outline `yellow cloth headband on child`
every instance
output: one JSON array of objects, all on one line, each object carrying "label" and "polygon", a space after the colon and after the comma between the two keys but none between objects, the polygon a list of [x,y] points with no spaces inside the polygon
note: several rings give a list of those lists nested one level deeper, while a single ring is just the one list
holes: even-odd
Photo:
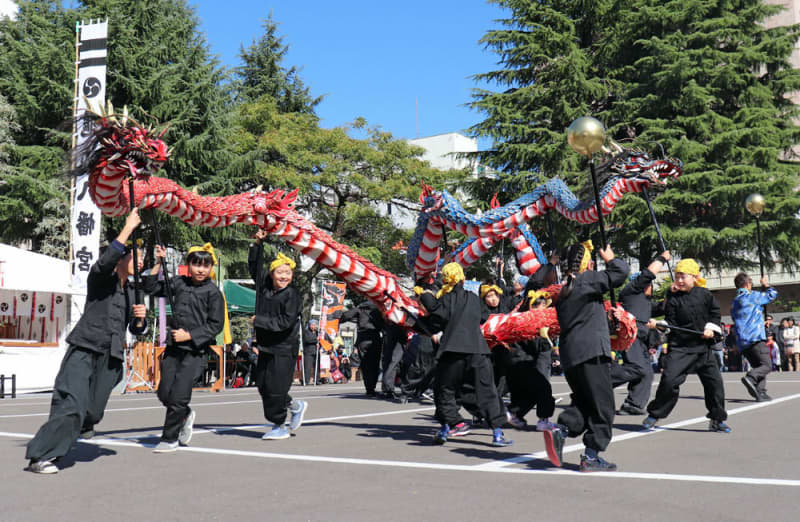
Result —
[{"label": "yellow cloth headband on child", "polygon": [[289,266],[293,271],[296,267],[296,264],[294,260],[284,254],[279,252],[276,258],[271,263],[269,267],[269,272],[271,272],[277,268],[285,264]]}]

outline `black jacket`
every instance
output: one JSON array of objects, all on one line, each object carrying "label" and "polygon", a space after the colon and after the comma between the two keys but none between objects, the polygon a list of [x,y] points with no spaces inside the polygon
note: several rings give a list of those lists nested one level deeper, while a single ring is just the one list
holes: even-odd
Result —
[{"label": "black jacket", "polygon": [[631,313],[637,319],[637,339],[646,346],[648,345],[649,329],[645,324],[650,320],[652,312],[652,305],[651,298],[644,294],[646,288],[652,284],[656,277],[649,269],[645,268],[641,273],[625,286],[620,293],[619,298],[620,302],[625,310]]},{"label": "black jacket", "polygon": [[255,244],[250,247],[248,262],[249,269],[251,276],[256,283],[256,314],[254,323],[259,351],[274,353],[290,353],[297,354],[299,346],[299,329],[302,301],[299,293],[292,285],[280,290],[274,290],[271,278],[264,266],[263,246]]},{"label": "black jacket", "polygon": [[[705,329],[706,323],[713,323],[719,327],[721,322],[721,314],[719,305],[717,301],[708,289],[696,286],[688,292],[668,292],[663,304],[664,315],[667,322],[672,325],[701,332]],[[714,340],[702,338],[700,334],[682,332],[672,329],[668,335],[669,347],[687,347],[689,352],[696,353],[702,352],[711,346]]]},{"label": "black jacket", "polygon": [[357,335],[359,338],[366,337],[379,337],[385,325],[383,318],[376,304],[368,299],[357,306],[343,313],[339,321],[340,323],[356,321],[357,327]]},{"label": "black jacket", "polygon": [[[224,329],[225,305],[222,294],[211,279],[207,279],[198,285],[194,284],[189,276],[177,276],[170,279],[171,287],[174,297],[175,308],[172,312],[173,316],[172,324],[173,328],[186,330],[192,336],[189,341],[176,343],[172,340],[171,335],[167,337],[167,345],[194,352],[202,352],[215,342],[217,335]],[[158,275],[149,275],[142,278],[143,288],[148,294],[160,297],[166,297],[166,285],[164,280],[158,281]]]},{"label": "black jacket", "polygon": [[565,370],[598,356],[610,356],[610,339],[607,315],[604,309],[603,294],[624,283],[630,268],[625,261],[615,258],[607,264],[606,271],[588,271],[578,274],[572,285],[571,292],[565,297],[563,291],[556,304],[557,315],[561,330],[559,345],[561,364]]},{"label": "black jacket", "polygon": [[302,335],[303,351],[306,352],[315,353],[318,347],[318,336],[319,330],[316,332],[314,332],[307,327],[302,329]]},{"label": "black jacket", "polygon": [[429,292],[423,293],[421,297],[422,303],[430,315],[420,319],[430,323],[429,331],[443,331],[440,343],[439,353],[450,352],[477,354],[489,354],[489,348],[480,330],[481,304],[480,298],[473,293],[464,289],[463,282],[459,282],[449,293],[445,294],[438,300]]},{"label": "black jacket", "polygon": [[109,352],[112,358],[124,360],[125,329],[130,325],[130,332],[137,336],[143,334],[148,327],[145,320],[142,327],[138,329],[130,322],[134,319],[131,306],[135,303],[132,285],[126,282],[123,288],[115,271],[116,264],[124,256],[124,247],[115,240],[101,255],[91,268],[87,280],[87,295],[83,314],[78,323],[68,336],[65,342],[99,353]]}]

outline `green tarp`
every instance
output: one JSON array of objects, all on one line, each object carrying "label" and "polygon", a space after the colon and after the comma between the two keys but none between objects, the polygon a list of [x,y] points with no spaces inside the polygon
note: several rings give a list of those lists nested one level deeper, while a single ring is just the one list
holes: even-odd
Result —
[{"label": "green tarp", "polygon": [[[255,306],[256,292],[248,288],[226,280],[223,283],[223,291],[227,300],[227,306],[229,314],[244,314],[251,315],[255,314]],[[166,305],[166,311],[167,315],[171,315],[170,305]]]}]

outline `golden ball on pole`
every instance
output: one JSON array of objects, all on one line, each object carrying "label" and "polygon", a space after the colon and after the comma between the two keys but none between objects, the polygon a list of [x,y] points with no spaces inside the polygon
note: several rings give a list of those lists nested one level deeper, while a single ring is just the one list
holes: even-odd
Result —
[{"label": "golden ball on pole", "polygon": [[754,193],[749,195],[746,199],[745,204],[746,210],[752,215],[756,217],[760,216],[763,212],[765,208],[766,204],[765,198],[760,194]]},{"label": "golden ball on pole", "polygon": [[603,145],[606,139],[606,134],[604,126],[600,121],[592,117],[586,116],[578,118],[572,122],[567,130],[568,143],[573,150],[578,153],[586,156],[590,156],[599,150]]}]

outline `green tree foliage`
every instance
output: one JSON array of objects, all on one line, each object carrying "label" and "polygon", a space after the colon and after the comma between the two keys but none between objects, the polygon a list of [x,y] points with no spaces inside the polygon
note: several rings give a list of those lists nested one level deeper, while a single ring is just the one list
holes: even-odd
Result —
[{"label": "green tree foliage", "polygon": [[[509,173],[522,191],[530,189],[521,182],[533,172],[549,177],[561,176],[574,186],[589,178],[585,161],[567,147],[565,129],[574,118],[591,113],[605,122],[612,137],[657,153],[656,140],[671,155],[684,160],[684,175],[655,201],[668,246],[684,257],[695,257],[709,267],[752,267],[755,244],[754,222],[744,209],[744,198],[753,191],[766,195],[769,204],[763,220],[769,265],[779,256],[784,263],[795,265],[800,247],[793,239],[800,231],[800,222],[794,217],[800,205],[796,192],[797,170],[791,149],[800,137],[793,121],[798,112],[790,94],[800,88],[798,73],[788,63],[799,34],[798,26],[767,29],[764,21],[781,9],[758,0],[593,2],[495,0],[510,11],[502,29],[488,32],[482,41],[499,56],[500,69],[476,76],[506,88],[503,92],[476,91],[472,106],[488,115],[472,132],[495,140],[492,150],[480,156],[484,161]],[[616,249],[647,263],[658,249],[645,203],[641,197],[627,196],[607,221],[619,231],[611,237]]]},{"label": "green tree foliage", "polygon": [[[298,189],[297,210],[309,216],[316,225],[330,234],[334,239],[351,247],[378,265],[398,273],[406,273],[401,253],[389,248],[399,240],[407,242],[411,232],[397,229],[383,212],[390,203],[393,209],[407,209],[415,214],[422,181],[439,188],[465,174],[460,171],[438,171],[420,159],[423,150],[393,138],[391,134],[369,126],[361,118],[352,125],[360,132],[366,133],[367,139],[357,139],[348,135],[352,128],[321,129],[314,115],[303,113],[280,113],[272,97],[265,96],[254,102],[243,104],[237,111],[236,124],[231,134],[231,151],[236,159],[230,167],[227,181],[244,190],[260,184],[264,190],[280,189]],[[316,266],[302,276],[300,283],[317,275],[322,267]]]},{"label": "green tree foliage", "polygon": [[236,80],[235,87],[238,99],[243,102],[251,102],[265,95],[271,96],[275,100],[278,111],[282,113],[313,113],[316,106],[322,101],[322,97],[313,97],[307,87],[299,76],[299,71],[296,66],[286,67],[283,63],[289,48],[278,31],[278,23],[274,21],[271,13],[263,23],[264,32],[260,38],[254,40],[247,49],[241,46],[239,55],[242,65],[234,70]]},{"label": "green tree foliage", "polygon": [[[77,16],[74,11],[63,8],[60,2],[44,1],[21,1],[15,22],[5,17],[0,23],[0,92],[15,109],[16,115],[12,121],[5,118],[11,114],[4,109],[4,120],[17,123],[4,128],[3,147],[8,163],[0,174],[0,220],[5,224],[0,229],[0,240],[12,243],[31,240],[33,248],[66,257],[66,250],[57,253],[58,245],[64,245],[64,224],[69,218],[60,216],[68,206],[68,183],[63,176],[66,165],[65,151],[69,146],[69,125],[72,103],[72,80],[74,72],[74,23]],[[49,232],[40,225],[46,221],[52,225],[54,232]]]}]

